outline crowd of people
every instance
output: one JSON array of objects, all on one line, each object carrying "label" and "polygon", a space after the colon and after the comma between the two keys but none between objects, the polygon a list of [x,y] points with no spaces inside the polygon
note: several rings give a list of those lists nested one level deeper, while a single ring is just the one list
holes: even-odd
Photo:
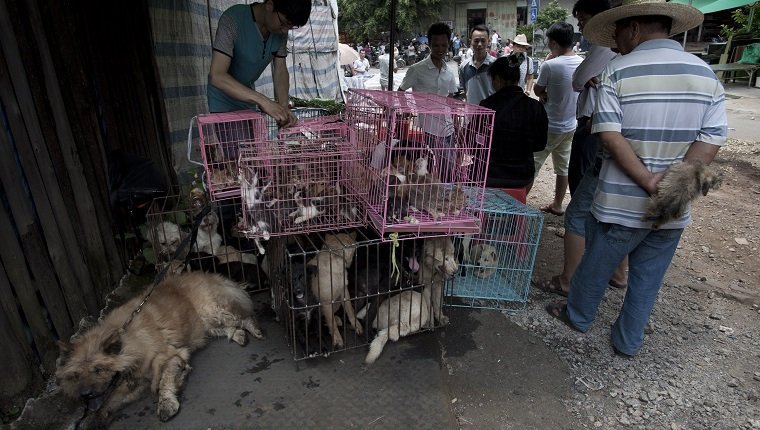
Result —
[{"label": "crowd of people", "polygon": [[[533,63],[525,34],[516,35],[502,47],[499,35],[484,25],[474,25],[467,36],[470,47],[444,23],[433,24],[425,35],[395,47],[395,54],[414,59],[396,90],[430,92],[448,97],[458,92],[456,76],[468,102],[491,108],[496,112],[486,186],[529,191],[545,160],[551,155],[556,176],[554,199],[540,209],[547,213],[565,217],[564,259],[561,273],[537,285],[541,289],[568,299],[546,306],[549,314],[580,333],[590,329],[607,287],[627,288],[622,308],[610,334],[614,353],[631,358],[641,349],[647,323],[663,280],[684,228],[690,223],[690,212],[656,228],[643,218],[649,195],[654,194],[668,167],[677,162],[711,162],[728,137],[723,86],[705,62],[685,52],[679,44],[669,38],[701,24],[703,15],[691,6],[656,0],[623,0],[623,5],[610,9],[609,0],[577,0],[572,12],[585,39],[592,44],[584,58],[579,57],[572,24],[554,23],[545,33],[550,51],[533,84]],[[260,4],[231,6],[220,18],[209,75],[208,95],[210,112],[224,112],[257,106],[283,126],[293,125],[295,118],[287,108],[288,76],[285,46],[288,30],[307,23],[311,0],[267,0]],[[262,96],[249,86],[273,61],[276,102]],[[424,135],[446,147],[452,128],[432,121]],[[391,68],[387,46],[378,46],[382,87],[386,89]],[[353,63],[354,73],[367,73],[373,49],[367,43],[359,49],[360,59]],[[458,71],[446,60],[460,55]],[[570,204],[563,210],[567,187],[570,191]]]}]

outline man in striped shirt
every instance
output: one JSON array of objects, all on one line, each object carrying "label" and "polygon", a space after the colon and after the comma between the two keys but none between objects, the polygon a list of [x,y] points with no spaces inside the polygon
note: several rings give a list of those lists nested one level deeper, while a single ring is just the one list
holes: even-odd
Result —
[{"label": "man in striped shirt", "polygon": [[650,194],[654,193],[667,168],[676,161],[710,163],[726,139],[727,127],[723,88],[710,68],[698,58],[683,51],[680,44],[667,38],[701,24],[702,14],[693,7],[656,0],[625,0],[622,6],[598,14],[587,23],[585,36],[593,43],[616,48],[623,55],[612,60],[602,75],[593,120],[592,133],[597,133],[606,151],[591,211],[586,224],[586,252],[572,280],[567,305],[555,304],[547,306],[548,311],[574,329],[584,332],[590,328],[615,267],[629,254],[629,274],[628,291],[611,334],[613,348],[616,354],[630,357],[638,352],[644,340],[644,332],[666,271],[672,259],[684,228],[690,221],[690,212],[654,230],[650,222],[642,221]]}]

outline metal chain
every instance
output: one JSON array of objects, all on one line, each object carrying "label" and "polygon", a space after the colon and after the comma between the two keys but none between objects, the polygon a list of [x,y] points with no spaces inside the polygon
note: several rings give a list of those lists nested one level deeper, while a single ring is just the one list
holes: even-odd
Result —
[{"label": "metal chain", "polygon": [[[211,205],[207,203],[203,210],[195,218],[191,232],[191,234],[183,240],[175,251],[170,262],[175,260],[181,253],[187,245],[189,248],[184,260],[183,259],[183,264],[187,264],[189,259],[190,251],[196,242],[198,229],[203,219],[211,210]],[[154,291],[156,286],[164,279],[167,272],[171,266],[171,264],[167,264],[156,276],[148,292],[144,297],[142,301],[132,313],[122,327],[122,332],[131,323],[136,315],[140,313],[148,299]]]}]

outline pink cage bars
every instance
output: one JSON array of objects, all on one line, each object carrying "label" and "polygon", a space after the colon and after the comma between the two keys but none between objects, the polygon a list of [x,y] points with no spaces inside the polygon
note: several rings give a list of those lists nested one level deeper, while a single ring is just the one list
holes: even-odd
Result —
[{"label": "pink cage bars", "polygon": [[262,142],[268,137],[265,116],[257,111],[248,110],[244,111],[198,115],[197,120],[201,153],[205,171],[209,195],[213,201],[239,196],[240,188],[237,163],[240,149],[249,148],[255,146],[257,142]]},{"label": "pink cage bars", "polygon": [[[348,99],[347,120],[356,133],[357,143],[360,154],[359,169],[363,174],[356,186],[367,190],[366,201],[368,220],[381,236],[395,232],[417,236],[423,233],[443,235],[458,233],[477,233],[480,229],[480,209],[482,205],[493,126],[493,111],[454,99],[426,93],[362,90],[352,89]],[[463,187],[475,188],[476,193],[464,193]]]},{"label": "pink cage bars", "polygon": [[350,186],[353,182],[357,182],[359,154],[346,124],[337,116],[325,116],[303,120],[293,127],[281,130],[277,138],[240,151],[239,172],[242,211],[241,230],[250,238],[267,240],[272,236],[276,236],[362,226],[366,218],[360,203],[364,197],[360,187]]}]

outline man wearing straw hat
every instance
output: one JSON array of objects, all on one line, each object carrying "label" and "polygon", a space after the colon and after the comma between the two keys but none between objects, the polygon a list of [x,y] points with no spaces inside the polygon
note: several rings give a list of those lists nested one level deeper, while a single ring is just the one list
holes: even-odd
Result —
[{"label": "man wearing straw hat", "polygon": [[652,224],[642,219],[649,195],[655,192],[668,166],[678,161],[711,163],[727,136],[724,91],[719,81],[707,65],[697,57],[684,52],[680,44],[668,38],[700,25],[704,16],[694,7],[657,0],[624,0],[622,6],[597,14],[586,23],[584,36],[592,43],[617,49],[622,55],[612,60],[602,74],[591,131],[599,135],[605,154],[591,211],[586,223],[586,250],[572,281],[567,304],[555,303],[547,306],[548,312],[575,330],[586,332],[591,326],[615,268],[625,256],[629,256],[628,288],[618,317],[611,330],[612,347],[616,354],[629,357],[638,353],[643,343],[645,329],[666,271],[672,259],[684,228],[690,221],[690,210],[680,218],[652,230]]},{"label": "man wearing straw hat", "polygon": [[512,53],[524,53],[526,58],[524,62],[520,65],[520,80],[517,84],[525,91],[526,95],[530,93],[533,87],[533,80],[534,74],[532,58],[527,55],[527,49],[531,46],[528,42],[525,34],[518,34],[512,42]]}]

